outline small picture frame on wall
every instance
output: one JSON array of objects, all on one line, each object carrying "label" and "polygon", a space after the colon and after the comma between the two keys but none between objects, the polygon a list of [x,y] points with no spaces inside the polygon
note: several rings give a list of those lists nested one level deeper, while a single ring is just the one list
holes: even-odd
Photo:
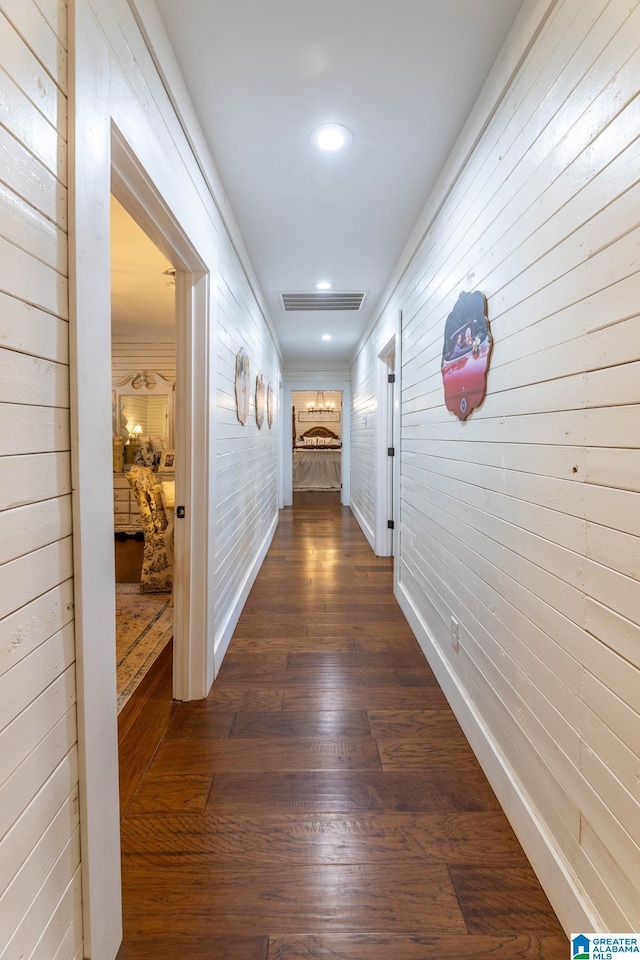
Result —
[{"label": "small picture frame on wall", "polygon": [[162,451],[159,467],[159,472],[172,471],[175,469],[175,450]]}]

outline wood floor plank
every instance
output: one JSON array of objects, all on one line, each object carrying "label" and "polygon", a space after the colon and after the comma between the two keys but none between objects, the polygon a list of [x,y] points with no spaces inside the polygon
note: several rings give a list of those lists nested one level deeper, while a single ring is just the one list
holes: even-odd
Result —
[{"label": "wood floor plank", "polygon": [[475,765],[477,761],[467,741],[462,739],[453,742],[430,739],[397,739],[391,740],[381,739],[377,741],[383,768],[388,771],[413,768],[420,769],[446,766],[450,765],[452,771],[467,764]]},{"label": "wood floor plank", "polygon": [[242,713],[238,715],[231,731],[231,739],[253,739],[277,737],[311,737],[366,738],[370,736],[370,727],[366,711],[335,711],[331,712],[319,711],[285,711],[280,713]]},{"label": "wood floor plank", "polygon": [[[379,653],[391,657],[404,652],[419,656],[426,663],[425,657],[413,636],[397,636],[392,638],[378,635],[374,632],[370,634],[361,634],[352,638],[358,653]],[[328,638],[322,638],[323,645]]]},{"label": "wood floor plank", "polygon": [[438,710],[368,710],[368,718],[372,735],[379,740],[397,740],[404,737],[408,739],[424,738],[431,740],[448,740],[459,739],[463,736],[461,728],[451,710],[447,708]]},{"label": "wood floor plank", "polygon": [[213,776],[193,776],[175,775],[156,777],[149,772],[144,778],[128,809],[125,823],[129,822],[133,816],[144,818],[158,815],[203,813],[209,796],[213,781]]},{"label": "wood floor plank", "polygon": [[458,812],[489,811],[494,812],[501,809],[479,765],[473,769],[460,769],[453,778],[447,770],[394,771],[392,775],[378,771],[277,772],[217,774],[209,796],[207,809],[220,812],[252,810],[257,817],[260,811],[273,810],[304,809],[317,812],[393,811]]},{"label": "wood floor plank", "polygon": [[164,735],[166,740],[183,739],[229,739],[236,716],[236,711],[218,709],[207,701],[203,701],[209,709],[193,711],[187,703],[178,704]]},{"label": "wood floor plank", "polygon": [[[486,934],[532,933],[557,936],[562,934],[562,929],[530,865],[526,863],[519,866],[508,866],[497,868],[481,864],[451,865],[449,869],[468,928],[471,933]],[[518,909],[514,910],[514,903],[518,903]]]},{"label": "wood floor plank", "polygon": [[[206,700],[176,705],[161,742],[130,803],[122,825],[124,941],[118,960],[412,960],[559,960],[567,955],[567,941],[394,596],[391,559],[375,558],[349,510],[339,504],[339,494],[296,494],[294,508],[285,510],[214,685]],[[135,738],[138,721],[133,719],[129,733]]]},{"label": "wood floor plank", "polygon": [[220,872],[210,868],[208,858],[201,855],[144,856],[126,855],[127,863],[123,875],[124,919],[129,936],[142,937],[156,932],[159,924],[170,925],[180,924],[198,935],[252,936],[298,934],[302,929],[310,933],[335,931],[369,933],[382,932],[466,934],[466,928],[446,866],[409,863],[400,870],[390,871],[386,865],[329,865],[306,867],[273,864],[269,865],[227,866]]},{"label": "wood floor plank", "polygon": [[209,863],[220,865],[238,863],[278,863],[295,865],[390,864],[415,861],[424,864],[507,864],[526,867],[526,861],[516,837],[501,813],[471,813],[437,814],[424,813],[310,814],[291,810],[284,814],[263,812],[259,819],[252,813],[221,813],[211,806],[207,815],[160,816],[128,819],[122,829],[123,842],[128,852],[138,854],[166,853],[207,855]]},{"label": "wood floor plank", "polygon": [[272,637],[276,638],[283,637],[303,637],[307,635],[307,626],[308,616],[299,615],[272,617],[265,618],[263,617],[241,618],[236,628],[235,634],[239,637],[248,637],[266,640]]},{"label": "wood floor plank", "polygon": [[285,688],[275,689],[268,687],[252,687],[248,684],[235,685],[225,684],[214,684],[208,696],[206,701],[200,701],[224,711],[250,710],[255,711],[281,711],[283,704]]},{"label": "wood floor plank", "polygon": [[164,937],[145,937],[139,940],[127,937],[115,960],[267,960],[268,942],[267,937],[250,937],[198,936],[183,934]]},{"label": "wood floor plank", "polygon": [[292,938],[271,937],[269,941],[268,960],[391,960],[488,960],[567,960],[569,945],[566,937],[506,936],[454,936],[434,937],[374,935],[365,934],[341,936],[303,936]]},{"label": "wood floor plank", "polygon": [[344,618],[338,619],[328,616],[321,618],[316,618],[307,625],[307,636],[320,638],[336,636],[341,637],[353,636],[356,640],[360,637],[384,637],[391,640],[400,639],[411,639],[412,635],[408,626],[401,623],[378,621],[374,620],[349,621]]},{"label": "wood floor plank", "polygon": [[373,686],[344,687],[319,686],[311,687],[292,687],[283,691],[283,710],[322,710],[326,711],[356,709],[354,710],[388,709],[421,710],[446,708],[448,703],[440,687],[431,685],[420,687],[404,687],[399,685],[389,687]]},{"label": "wood floor plank", "polygon": [[[269,643],[269,650],[276,652],[281,650],[287,653],[309,652],[314,653],[320,649],[325,653],[333,653],[356,654],[356,640],[352,637],[334,637],[324,638],[320,641],[317,637],[304,637],[290,637],[270,638]],[[255,656],[256,640],[252,638],[233,637],[233,655],[248,653]]]},{"label": "wood floor plank", "polygon": [[[270,602],[270,611],[274,617],[295,615],[310,618],[327,612],[325,602],[321,597],[315,601],[308,599],[291,599],[287,601]],[[251,623],[263,618],[263,608],[265,601],[265,597],[255,597],[248,600],[243,609],[243,613],[247,621]]]},{"label": "wood floor plank", "polygon": [[371,738],[299,738],[293,741],[282,739],[264,739],[224,741],[210,740],[185,741],[181,740],[164,741],[158,750],[149,769],[156,775],[167,772],[193,775],[240,771],[258,771],[271,769],[286,770],[319,770],[380,769],[380,762],[375,742]]},{"label": "wood floor plank", "polygon": [[342,624],[356,625],[362,628],[363,624],[374,624],[376,628],[387,627],[396,628],[401,635],[411,635],[410,629],[399,607],[386,607],[369,612],[369,601],[358,604],[352,602],[347,610],[340,613],[325,613],[317,615],[312,619],[315,626],[325,625],[332,626]]},{"label": "wood floor plank", "polygon": [[397,669],[382,666],[368,667],[355,667],[351,666],[335,667],[330,665],[311,667],[270,667],[268,663],[264,667],[254,659],[248,662],[241,660],[232,660],[226,670],[220,673],[220,681],[230,684],[246,684],[254,687],[265,686],[277,688],[301,686],[312,687],[343,687],[354,689],[364,686],[387,687],[436,687],[437,683],[429,668],[418,667]]},{"label": "wood floor plank", "polygon": [[[229,676],[240,673],[249,673],[255,665],[255,650],[243,653],[236,650],[234,645],[233,652],[228,652],[219,670],[217,679],[221,682]],[[288,650],[274,651],[261,653],[259,666],[267,673],[277,674],[286,670],[288,666]]]},{"label": "wood floor plank", "polygon": [[411,667],[423,670],[431,677],[434,676],[426,663],[423,655],[415,643],[402,647],[397,650],[388,650],[355,652],[355,641],[352,641],[354,648],[353,652],[347,653],[323,650],[295,651],[288,652],[287,665],[290,669],[312,669],[326,670],[330,669],[339,670],[345,668],[367,668],[372,669],[381,668],[402,669]]}]

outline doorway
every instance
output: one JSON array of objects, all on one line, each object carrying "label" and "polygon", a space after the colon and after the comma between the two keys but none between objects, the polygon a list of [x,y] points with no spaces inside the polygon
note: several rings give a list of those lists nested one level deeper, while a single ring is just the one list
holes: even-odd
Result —
[{"label": "doorway", "polygon": [[[173,465],[175,446],[174,396],[176,376],[175,268],[112,194],[110,204],[111,226],[111,351],[113,419],[114,532],[117,706],[119,718],[126,704],[135,697],[167,645],[174,640],[174,608],[172,594],[172,572],[175,490],[175,472]],[[134,482],[135,474],[153,484],[153,514],[149,511],[146,497]]]},{"label": "doorway", "polygon": [[283,506],[291,506],[293,502],[293,462],[294,444],[301,443],[299,439],[311,425],[305,418],[299,420],[300,400],[296,409],[295,422],[293,417],[294,395],[304,395],[305,411],[307,402],[322,401],[322,392],[325,396],[335,395],[334,403],[340,402],[339,421],[334,415],[331,421],[321,421],[316,425],[325,426],[333,433],[338,433],[333,427],[339,424],[340,462],[341,480],[340,501],[343,506],[350,506],[350,417],[351,401],[350,384],[348,380],[309,379],[305,381],[291,381],[284,384],[283,410],[288,412],[282,419],[281,446],[283,470]]},{"label": "doorway", "polygon": [[342,390],[292,391],[291,421],[292,437],[292,482],[293,492],[341,491],[342,487],[342,442],[344,426]]}]

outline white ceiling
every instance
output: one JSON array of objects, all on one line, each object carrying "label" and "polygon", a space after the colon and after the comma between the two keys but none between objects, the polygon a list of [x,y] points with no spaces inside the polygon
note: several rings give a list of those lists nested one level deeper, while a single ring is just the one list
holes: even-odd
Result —
[{"label": "white ceiling", "polygon": [[[156,0],[273,320],[286,364],[327,369],[350,360],[416,221],[524,0],[227,0]],[[319,279],[330,279],[340,291],[368,291],[360,312],[284,312],[279,297],[280,291],[310,291]],[[354,140],[346,152],[326,154],[311,145],[308,134],[323,122],[341,122],[351,130]],[[319,339],[325,331],[334,337],[328,345]]]}]

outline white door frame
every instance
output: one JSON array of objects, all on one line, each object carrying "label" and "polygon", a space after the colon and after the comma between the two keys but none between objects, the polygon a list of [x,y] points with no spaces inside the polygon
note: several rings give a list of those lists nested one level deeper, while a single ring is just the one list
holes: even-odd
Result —
[{"label": "white door frame", "polygon": [[291,418],[292,400],[292,393],[298,391],[342,391],[341,456],[341,502],[345,507],[350,505],[350,428],[351,398],[350,381],[343,381],[310,377],[302,381],[285,382],[284,405],[280,422],[282,423],[281,446],[283,465],[284,493],[284,506],[291,506],[293,502],[293,461],[292,457],[293,439]]},{"label": "white door frame", "polygon": [[[176,483],[177,502],[187,508],[186,522],[176,520],[177,600],[178,640],[174,654],[174,692],[179,699],[206,696],[206,635],[202,584],[206,583],[206,528],[208,477],[208,278],[198,255],[134,154],[107,114],[96,116],[90,94],[85,98],[77,86],[73,189],[70,193],[70,358],[73,494],[74,579],[76,636],[84,942],[86,955],[94,960],[113,960],[122,938],[115,634],[112,453],[109,197],[112,191],[177,268],[177,301],[179,388],[176,400],[178,431]],[[81,58],[94,58],[93,68],[104,54],[101,44],[88,45]]]},{"label": "white door frame", "polygon": [[[116,198],[155,244],[176,267],[176,395],[175,399],[176,507],[184,506],[185,517],[175,519],[173,694],[175,699],[186,700],[207,695],[201,678],[206,675],[206,646],[201,642],[205,634],[204,590],[194,590],[194,581],[204,580],[206,568],[206,539],[201,517],[206,515],[207,435],[207,373],[205,360],[208,352],[207,309],[208,277],[193,249],[142,169],[120,132],[112,124],[111,189]],[[206,427],[195,438],[196,425]]]},{"label": "white door frame", "polygon": [[[390,457],[388,451],[390,447],[395,447],[395,410],[390,408],[390,386],[388,380],[390,374],[396,374],[395,358],[397,338],[395,334],[379,353],[377,358],[376,381],[377,404],[376,421],[376,480],[375,551],[377,556],[390,556],[393,552],[393,540],[394,530],[388,527],[388,520],[395,520],[393,499],[395,455]],[[397,384],[393,384],[394,397]]]}]

